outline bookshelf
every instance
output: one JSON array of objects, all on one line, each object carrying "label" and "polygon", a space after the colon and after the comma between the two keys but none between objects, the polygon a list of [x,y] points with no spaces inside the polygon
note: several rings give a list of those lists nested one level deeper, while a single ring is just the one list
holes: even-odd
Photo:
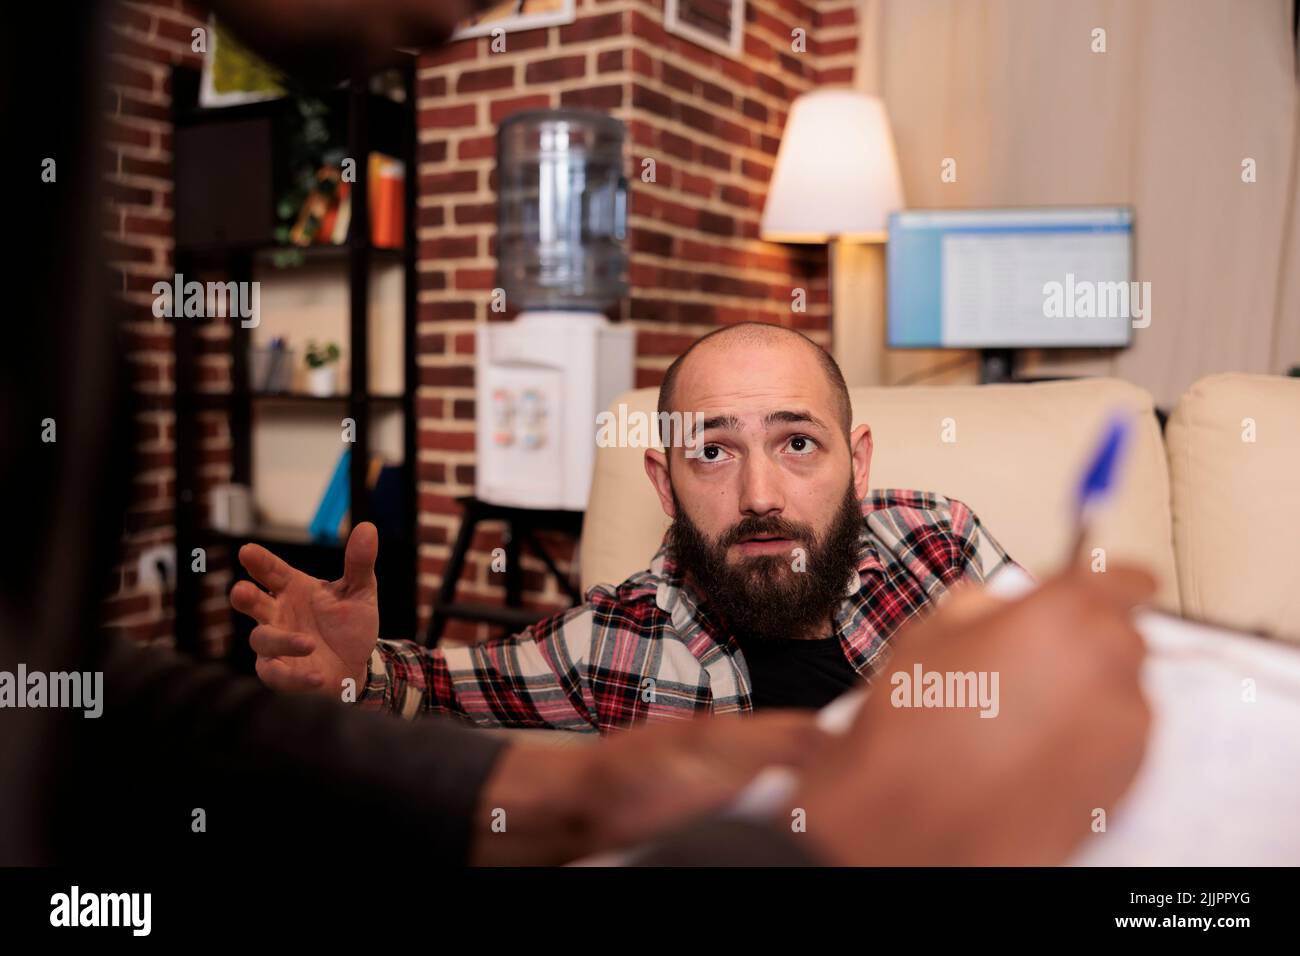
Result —
[{"label": "bookshelf", "polygon": [[[290,145],[297,103],[293,97],[209,110],[198,105],[199,72],[177,66],[173,71],[176,270],[185,280],[259,282],[261,324],[247,329],[236,319],[174,318],[176,521],[178,564],[175,609],[178,648],[196,654],[202,629],[203,575],[190,571],[193,548],[205,548],[210,570],[225,556],[235,581],[244,576],[235,553],[244,542],[259,542],[313,576],[334,580],[342,573],[343,540],[313,538],[306,527],[342,451],[351,448],[348,476],[351,524],[376,517],[367,482],[372,455],[401,466],[398,508],[388,502],[380,526],[380,620],[384,636],[413,636],[416,622],[416,260],[416,173],[415,60],[408,56],[397,69],[400,98],[375,90],[368,76],[315,96],[326,104],[331,140],[358,161],[351,196],[351,221],[343,244],[305,246],[299,264],[281,268],[271,257],[285,246],[275,240],[276,206],[291,176]],[[249,349],[287,327],[299,360],[306,338],[340,342],[346,359],[337,394],[319,396],[299,390],[266,391],[254,386]],[[211,527],[203,494],[201,418],[216,413],[228,423],[231,449],[230,482],[251,488],[257,520],[250,534],[233,534]],[[368,158],[373,150],[404,163],[402,248],[389,248],[371,243]],[[230,611],[233,637],[228,661],[238,670],[251,672],[255,660],[246,643],[253,622]],[[213,390],[202,381],[199,361],[216,347],[229,353],[229,390]],[[207,322],[227,322],[225,335],[203,335],[200,327]],[[345,417],[355,423],[350,446],[339,435]]]}]

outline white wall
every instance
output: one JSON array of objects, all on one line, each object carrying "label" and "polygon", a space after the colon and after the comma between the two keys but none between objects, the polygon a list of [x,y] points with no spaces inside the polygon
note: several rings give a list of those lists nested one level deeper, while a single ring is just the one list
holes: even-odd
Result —
[{"label": "white wall", "polygon": [[[1280,372],[1300,361],[1300,230],[1295,220],[1299,112],[1290,0],[865,0],[858,86],[883,96],[890,111],[908,203],[913,208],[1126,203],[1136,207],[1136,280],[1151,282],[1153,320],[1127,352],[1030,356],[1029,372],[1114,374],[1144,386],[1168,406],[1197,378],[1215,371]],[[885,382],[952,357],[951,353],[890,353],[880,345],[879,376]],[[939,166],[947,156],[957,160],[957,182],[942,183]],[[1243,184],[1241,162],[1255,159],[1258,181]],[[1106,53],[1091,51],[1095,28],[1106,30]]]}]

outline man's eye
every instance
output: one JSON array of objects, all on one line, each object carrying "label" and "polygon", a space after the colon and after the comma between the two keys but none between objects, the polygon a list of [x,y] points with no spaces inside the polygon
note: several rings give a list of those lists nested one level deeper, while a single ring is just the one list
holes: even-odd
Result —
[{"label": "man's eye", "polygon": [[796,454],[801,455],[811,454],[816,447],[816,442],[808,436],[798,435],[790,439],[789,446]]},{"label": "man's eye", "polygon": [[717,461],[721,459],[723,449],[716,445],[706,445],[701,451],[700,456],[702,460],[709,461]]}]

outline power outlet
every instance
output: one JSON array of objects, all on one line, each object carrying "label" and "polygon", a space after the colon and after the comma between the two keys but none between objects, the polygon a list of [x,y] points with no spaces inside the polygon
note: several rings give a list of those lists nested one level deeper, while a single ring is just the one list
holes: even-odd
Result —
[{"label": "power outlet", "polygon": [[[176,553],[173,545],[159,545],[148,549],[141,554],[138,560],[137,573],[140,589],[161,591],[174,585],[176,578]],[[166,567],[166,583],[160,576],[158,566],[160,562]]]}]

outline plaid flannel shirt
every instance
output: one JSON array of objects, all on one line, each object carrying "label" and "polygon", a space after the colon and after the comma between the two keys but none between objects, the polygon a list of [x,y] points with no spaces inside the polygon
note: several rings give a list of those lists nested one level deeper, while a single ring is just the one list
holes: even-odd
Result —
[{"label": "plaid flannel shirt", "polygon": [[[413,717],[429,713],[455,714],[478,725],[604,732],[651,720],[688,718],[696,714],[752,711],[750,677],[739,645],[682,578],[666,540],[648,567],[617,586],[597,585],[586,594],[586,604],[555,614],[510,637],[468,645],[445,644],[430,649],[409,641],[380,641],[370,657],[367,682],[357,706]],[[870,677],[897,628],[932,604],[956,581],[982,581],[1011,560],[964,503],[932,493],[902,490],[878,490],[863,499],[858,565],[833,623],[847,659],[863,678]]]}]

